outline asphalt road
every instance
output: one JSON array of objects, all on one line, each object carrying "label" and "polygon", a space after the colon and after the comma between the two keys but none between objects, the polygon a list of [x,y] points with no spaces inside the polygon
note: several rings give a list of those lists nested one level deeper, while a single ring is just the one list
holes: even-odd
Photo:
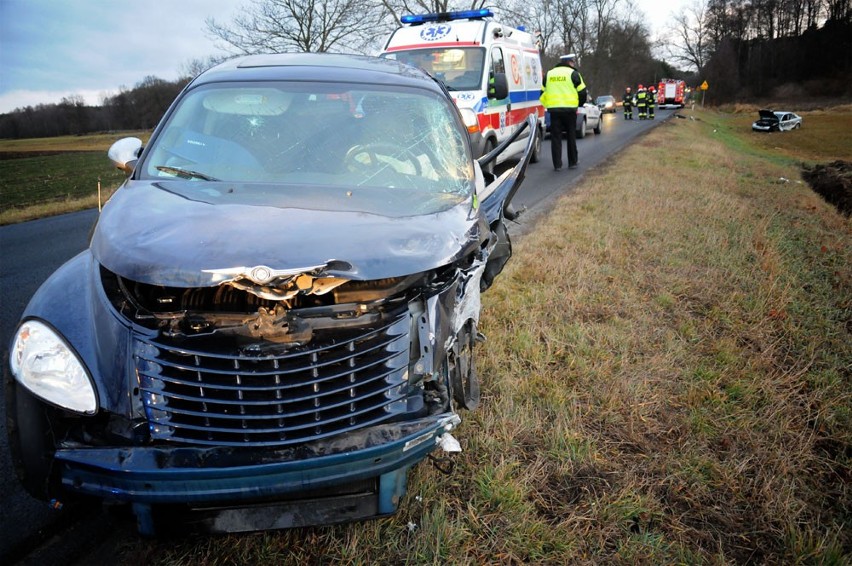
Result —
[{"label": "asphalt road", "polygon": [[[3,418],[0,422],[0,548],[0,564],[87,563],[94,543],[110,545],[110,539],[132,536],[132,527],[98,510],[87,510],[77,514],[52,509],[45,503],[30,498],[19,486],[10,462],[3,409]],[[4,371],[12,334],[26,303],[39,286],[56,268],[86,247],[90,231],[98,216],[95,209],[20,224],[0,227],[0,341],[2,345]],[[598,166],[635,140],[639,135],[669,118],[672,111],[657,110],[657,120],[625,122],[619,114],[605,115],[602,134],[589,133],[585,139],[578,140],[579,168],[555,172],[552,166],[549,140],[543,143],[540,163],[529,166],[525,181],[513,204],[517,210],[528,209],[510,230],[516,237],[530,229],[540,215],[546,213],[552,200],[569,191],[582,175]],[[4,392],[0,389],[1,408],[5,406]]]}]

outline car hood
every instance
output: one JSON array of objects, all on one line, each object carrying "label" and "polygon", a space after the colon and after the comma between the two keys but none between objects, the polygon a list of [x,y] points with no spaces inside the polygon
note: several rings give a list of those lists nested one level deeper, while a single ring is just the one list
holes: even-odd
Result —
[{"label": "car hood", "polygon": [[154,183],[137,181],[119,190],[106,205],[98,221],[90,246],[93,256],[104,267],[125,278],[149,284],[180,287],[211,286],[223,281],[223,273],[240,273],[261,265],[276,270],[321,272],[326,275],[358,280],[371,280],[419,273],[448,264],[474,251],[488,235],[488,226],[479,210],[471,212],[471,199],[443,211],[421,216],[389,217],[371,213],[223,203],[216,204],[188,199],[160,188]]},{"label": "car hood", "polygon": [[762,109],[764,110],[759,110],[759,115],[761,119],[778,120],[778,118],[774,112],[770,110],[768,110]]}]

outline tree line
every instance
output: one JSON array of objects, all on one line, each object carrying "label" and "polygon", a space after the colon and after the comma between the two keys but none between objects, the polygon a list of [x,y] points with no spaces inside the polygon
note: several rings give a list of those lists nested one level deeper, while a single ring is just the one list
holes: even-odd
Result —
[{"label": "tree line", "polygon": [[667,41],[669,57],[674,61],[697,69],[700,77],[711,85],[707,100],[716,103],[763,98],[790,99],[830,96],[839,97],[852,96],[852,0],[698,0],[675,17]]},{"label": "tree line", "polygon": [[[586,83],[593,95],[621,93],[626,86],[652,84],[662,78],[682,78],[694,86],[706,79],[712,86],[708,94],[711,102],[723,102],[744,97],[766,97],[786,92],[793,96],[849,94],[852,65],[852,0],[696,0],[672,19],[667,35],[655,44],[643,15],[632,0],[506,0],[493,9],[497,20],[535,32],[546,70],[556,63],[560,54],[576,53]],[[206,34],[231,55],[289,52],[331,52],[378,53],[403,14],[478,9],[497,3],[478,0],[247,0],[238,16],[226,23],[210,17],[205,23]],[[40,137],[101,131],[152,128],[189,79],[221,59],[212,57],[185,63],[185,78],[172,82],[149,76],[131,89],[122,88],[118,94],[104,97],[101,106],[86,106],[81,97],[71,95],[59,103],[22,108],[0,116],[0,138]]]},{"label": "tree line", "polygon": [[59,104],[41,104],[17,109],[12,112],[0,115],[0,138],[19,138],[49,137],[119,130],[140,130],[151,129],[155,126],[176,96],[190,79],[186,77],[175,81],[168,81],[149,75],[130,89],[121,88],[117,94],[103,97],[101,106],[88,106],[80,95],[73,95],[63,98]]}]

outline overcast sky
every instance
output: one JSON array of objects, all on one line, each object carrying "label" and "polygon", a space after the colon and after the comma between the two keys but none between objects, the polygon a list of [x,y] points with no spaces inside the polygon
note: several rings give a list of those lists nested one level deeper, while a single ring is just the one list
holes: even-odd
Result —
[{"label": "overcast sky", "polygon": [[[150,74],[166,80],[176,80],[187,62],[222,53],[205,34],[205,18],[212,16],[221,22],[230,22],[246,0],[0,0],[0,113],[38,103],[57,103],[68,95],[82,95],[88,104],[99,104],[103,96],[117,93],[121,86],[131,88]],[[660,29],[673,11],[686,0],[638,0],[637,4],[646,14],[652,28]]]}]

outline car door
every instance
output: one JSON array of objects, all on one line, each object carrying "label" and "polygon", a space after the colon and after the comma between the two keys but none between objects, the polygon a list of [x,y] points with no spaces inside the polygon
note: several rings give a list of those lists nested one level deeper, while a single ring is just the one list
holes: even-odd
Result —
[{"label": "car door", "polygon": [[536,136],[526,134],[536,128],[536,116],[531,114],[519,128],[491,152],[481,157],[477,160],[482,170],[514,141],[525,134],[527,142],[523,155],[516,165],[495,178],[487,180],[483,191],[478,194],[481,208],[496,240],[496,244],[489,256],[482,281],[483,290],[490,285],[494,277],[500,273],[511,255],[511,244],[505,220],[517,218],[518,214],[511,206],[511,201],[524,180],[526,170],[531,158]]}]

